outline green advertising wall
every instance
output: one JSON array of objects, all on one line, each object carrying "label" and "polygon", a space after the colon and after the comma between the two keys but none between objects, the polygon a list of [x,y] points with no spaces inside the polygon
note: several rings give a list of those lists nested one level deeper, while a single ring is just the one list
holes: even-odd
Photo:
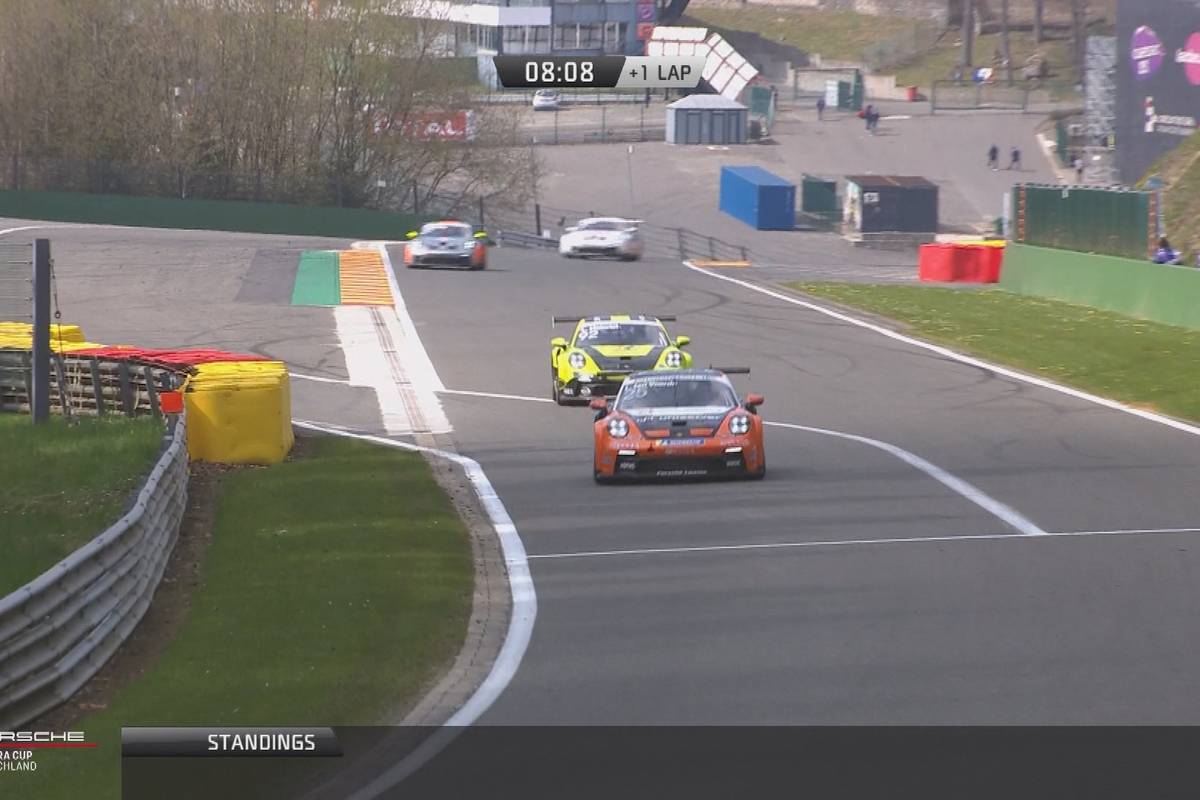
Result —
[{"label": "green advertising wall", "polygon": [[1160,265],[1147,261],[1037,247],[1010,242],[1006,248],[1000,282],[1002,288],[1017,293],[1038,296],[1101,308],[1161,323],[1200,329],[1200,269],[1192,267]]},{"label": "green advertising wall", "polygon": [[1041,186],[1023,184],[1014,188],[1012,216],[1014,240],[1027,244],[1134,258],[1141,258],[1148,255],[1152,243],[1156,220],[1151,194],[1147,192],[1086,187]]},{"label": "green advertising wall", "polygon": [[401,239],[425,218],[373,210],[233,201],[203,200],[78,193],[6,190],[0,192],[0,216],[21,219],[107,224],[131,226],[322,236],[359,239]]}]

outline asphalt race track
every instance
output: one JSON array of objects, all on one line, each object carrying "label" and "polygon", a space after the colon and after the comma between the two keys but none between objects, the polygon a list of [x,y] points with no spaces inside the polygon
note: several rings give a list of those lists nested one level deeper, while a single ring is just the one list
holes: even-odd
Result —
[{"label": "asphalt race track", "polygon": [[[486,272],[399,269],[396,277],[412,322],[447,392],[440,395],[458,452],[480,461],[523,538],[539,600],[532,638],[514,678],[480,720],[483,724],[760,723],[1195,723],[1200,720],[1200,655],[1198,581],[1200,436],[980,369],[672,262],[569,261],[547,253],[495,248]],[[308,238],[47,225],[53,244],[64,319],[82,324],[92,340],[162,346],[218,346],[283,358],[293,370],[294,417],[376,434],[385,433],[372,389],[342,384],[351,374],[331,309],[290,306],[291,275],[271,255],[348,244]],[[826,432],[774,426],[767,430],[768,475],[764,481],[600,487],[590,478],[591,411],[549,403],[549,345],[551,316],[606,312],[678,315],[671,331],[690,335],[697,363],[752,368],[734,384],[766,395],[765,419]],[[720,271],[727,278],[755,281],[758,268]]]},{"label": "asphalt race track", "polygon": [[[486,273],[399,270],[398,282],[417,331],[448,393],[441,395],[458,450],[482,463],[524,538],[538,595],[538,617],[517,676],[482,719],[484,724],[919,723],[1159,723],[1200,721],[1198,558],[1200,437],[962,363],[670,262],[578,262],[536,252],[496,250]],[[610,313],[676,314],[673,332],[691,335],[698,364],[751,367],[735,384],[766,395],[765,419],[872,439],[873,443],[776,425],[768,430],[766,481],[613,487],[593,485],[590,472],[590,410],[550,404],[548,348],[552,314]],[[526,400],[475,396],[471,392],[513,395]],[[724,273],[745,280],[753,269]]]}]

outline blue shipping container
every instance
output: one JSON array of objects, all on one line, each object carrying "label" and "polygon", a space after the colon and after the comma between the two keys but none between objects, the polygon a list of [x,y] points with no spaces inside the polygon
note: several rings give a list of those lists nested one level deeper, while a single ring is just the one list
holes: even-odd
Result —
[{"label": "blue shipping container", "polygon": [[792,230],[795,226],[795,185],[756,166],[726,166],[721,168],[719,209],[759,230]]}]

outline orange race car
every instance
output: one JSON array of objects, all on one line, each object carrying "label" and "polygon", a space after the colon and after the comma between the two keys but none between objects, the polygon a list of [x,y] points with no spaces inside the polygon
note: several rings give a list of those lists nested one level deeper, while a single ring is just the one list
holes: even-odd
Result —
[{"label": "orange race car", "polygon": [[626,379],[611,406],[605,398],[594,398],[589,405],[598,412],[594,426],[594,479],[600,483],[621,479],[652,478],[684,478],[724,475],[756,479],[764,477],[766,469],[762,421],[756,410],[764,401],[761,395],[751,394],[741,403],[726,373],[749,373],[749,369],[709,369],[638,372]]}]

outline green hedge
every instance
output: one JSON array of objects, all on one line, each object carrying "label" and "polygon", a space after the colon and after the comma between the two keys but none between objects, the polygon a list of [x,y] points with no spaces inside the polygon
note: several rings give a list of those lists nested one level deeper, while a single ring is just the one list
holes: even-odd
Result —
[{"label": "green hedge", "polygon": [[429,218],[374,210],[235,201],[203,200],[62,192],[0,190],[0,216],[21,219],[150,227],[319,236],[359,239],[403,239],[406,232]]},{"label": "green hedge", "polygon": [[1166,324],[1200,329],[1200,268],[1154,264],[1148,261],[1030,246],[1010,242],[1006,249],[1000,283],[1002,288],[1021,294],[1033,295],[1091,306]]}]

